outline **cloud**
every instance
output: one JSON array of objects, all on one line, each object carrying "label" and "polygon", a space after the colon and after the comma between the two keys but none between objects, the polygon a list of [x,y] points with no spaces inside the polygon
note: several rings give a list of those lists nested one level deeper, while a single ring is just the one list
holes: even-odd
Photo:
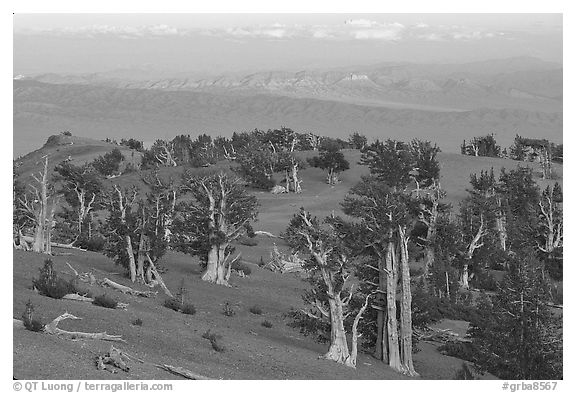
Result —
[{"label": "cloud", "polygon": [[353,26],[358,27],[370,27],[377,26],[380,24],[377,22],[364,19],[353,19],[345,21],[345,25]]},{"label": "cloud", "polygon": [[403,24],[397,23],[383,24],[377,23],[379,24],[373,24],[368,28],[357,30],[352,31],[350,34],[353,38],[363,40],[377,40],[394,41],[399,40],[402,38],[405,27]]},{"label": "cloud", "polygon": [[292,27],[287,27],[279,24],[275,24],[268,27],[264,26],[229,28],[225,30],[226,34],[233,36],[237,38],[262,38],[281,39],[294,37],[297,33],[297,30]]},{"label": "cloud", "polygon": [[59,36],[76,36],[92,38],[105,35],[116,36],[122,38],[136,38],[149,36],[153,37],[166,36],[179,36],[188,34],[188,31],[179,29],[174,27],[162,24],[156,25],[134,26],[89,25],[91,26],[60,28],[45,30],[32,30],[19,32],[25,34],[37,34]]},{"label": "cloud", "polygon": [[36,34],[62,36],[74,36],[90,38],[95,38],[103,36],[117,37],[123,39],[133,39],[149,37],[169,37],[202,35],[235,40],[261,39],[270,40],[308,39],[319,40],[357,40],[391,42],[395,42],[403,40],[436,41],[467,41],[489,39],[502,36],[500,32],[466,28],[465,26],[451,25],[429,25],[425,23],[406,25],[396,22],[384,23],[366,19],[350,19],[343,23],[332,25],[288,25],[277,23],[266,25],[258,25],[204,29],[183,29],[163,24],[140,26],[124,26],[96,25],[80,27],[30,31],[19,31],[20,34]]}]

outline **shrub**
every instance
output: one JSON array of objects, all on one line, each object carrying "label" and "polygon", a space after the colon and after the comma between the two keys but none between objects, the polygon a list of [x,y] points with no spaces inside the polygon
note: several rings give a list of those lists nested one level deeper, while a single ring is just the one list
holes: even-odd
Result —
[{"label": "shrub", "polygon": [[69,282],[57,276],[56,272],[54,271],[52,259],[45,259],[43,268],[40,268],[40,274],[39,278],[33,280],[33,285],[42,295],[57,299],[60,299],[70,293],[74,293],[74,286]]},{"label": "shrub", "polygon": [[120,165],[124,158],[121,152],[118,148],[116,148],[102,156],[95,159],[92,163],[93,167],[101,174],[104,176],[110,176],[118,173]]},{"label": "shrub", "polygon": [[456,372],[454,379],[459,380],[474,380],[478,378],[475,378],[473,373],[470,369],[466,363],[463,363],[461,368]]},{"label": "shrub", "polygon": [[232,266],[232,269],[243,273],[245,277],[246,276],[249,276],[252,272],[252,271],[249,265],[240,261],[236,261]]},{"label": "shrub", "polygon": [[226,349],[225,348],[222,344],[217,341],[210,341],[211,344],[213,349],[218,352],[225,352]]},{"label": "shrub", "polygon": [[410,269],[410,277],[415,278],[421,276],[424,272],[423,268],[421,267],[414,267],[410,266],[409,271]]},{"label": "shrub", "polygon": [[261,315],[263,312],[259,305],[253,305],[255,306],[251,306],[249,310],[252,314],[259,315]]},{"label": "shrub", "polygon": [[258,266],[262,268],[266,266],[266,263],[264,261],[262,256],[260,256],[260,260],[258,264]]},{"label": "shrub", "polygon": [[493,275],[489,272],[481,270],[477,272],[472,281],[472,284],[477,288],[483,290],[492,291],[496,291],[498,288],[498,284],[496,280]]},{"label": "shrub", "polygon": [[224,352],[225,348],[219,341],[222,337],[221,335],[214,333],[213,334],[209,328],[202,336],[203,338],[209,340],[211,344],[213,349],[218,352]]},{"label": "shrub", "polygon": [[109,298],[106,294],[102,294],[104,295],[96,296],[93,301],[93,304],[101,307],[114,309],[118,306],[118,301],[110,297]]},{"label": "shrub", "polygon": [[26,309],[22,316],[24,326],[27,330],[35,332],[40,332],[44,329],[44,325],[40,319],[34,318],[34,307],[30,300],[26,304]]},{"label": "shrub", "polygon": [[182,305],[181,309],[182,313],[190,315],[194,315],[196,313],[196,309],[194,305],[190,303],[186,303]]},{"label": "shrub", "polygon": [[64,136],[72,136],[72,133],[69,131],[63,131],[61,134]]},{"label": "shrub", "polygon": [[94,297],[89,289],[85,288],[86,287],[75,278],[73,278],[70,282],[70,284],[72,291],[71,293],[76,293],[76,294],[90,298]]},{"label": "shrub", "polygon": [[438,351],[447,356],[455,357],[467,361],[474,362],[476,357],[477,351],[472,343],[466,342],[448,342],[436,348]]},{"label": "shrub", "polygon": [[236,314],[232,306],[229,302],[225,302],[224,306],[223,307],[223,314],[226,316],[231,317],[235,315]]},{"label": "shrub", "polygon": [[180,309],[182,305],[182,303],[176,299],[172,298],[168,298],[170,299],[166,299],[164,303],[164,306],[175,311],[180,311]]},{"label": "shrub", "polygon": [[218,334],[214,333],[213,334],[209,328],[207,331],[202,334],[202,338],[209,340],[209,341],[218,340],[222,338],[222,336]]},{"label": "shrub", "polygon": [[132,321],[131,322],[132,325],[137,326],[142,326],[143,324],[143,323],[142,319],[138,318]]},{"label": "shrub", "polygon": [[85,249],[89,251],[99,252],[103,251],[106,244],[106,238],[100,235],[96,235],[90,238],[79,238],[77,242],[77,246]]},{"label": "shrub", "polygon": [[270,321],[266,320],[264,320],[261,324],[263,327],[268,328],[272,328],[273,326],[273,325]]}]

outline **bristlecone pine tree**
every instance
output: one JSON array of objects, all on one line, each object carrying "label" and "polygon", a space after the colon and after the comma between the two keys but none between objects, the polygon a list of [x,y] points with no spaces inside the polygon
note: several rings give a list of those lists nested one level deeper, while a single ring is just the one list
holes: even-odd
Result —
[{"label": "bristlecone pine tree", "polygon": [[[413,219],[409,216],[408,198],[406,194],[395,191],[382,181],[374,178],[366,178],[353,188],[342,204],[345,213],[360,220],[360,242],[365,254],[377,263],[367,264],[365,268],[376,273],[372,274],[366,273],[364,278],[370,292],[374,291],[379,295],[376,299],[377,318],[376,323],[377,327],[375,356],[388,364],[394,370],[414,376],[418,375],[414,368],[412,358],[412,336],[410,280],[408,246],[409,226]],[[398,323],[396,300],[398,291],[397,283],[401,278],[400,295],[400,327]]]},{"label": "bristlecone pine tree", "polygon": [[206,269],[202,276],[202,280],[222,285],[228,285],[232,263],[231,257],[234,252],[232,245],[234,241],[245,234],[249,227],[250,222],[256,219],[258,203],[255,197],[248,194],[237,177],[222,172],[214,174],[198,175],[191,172],[186,172],[182,179],[181,191],[187,198],[179,203],[174,228],[174,248],[198,257],[206,264]]},{"label": "bristlecone pine tree", "polygon": [[329,144],[321,147],[319,155],[308,159],[308,163],[313,167],[318,167],[328,172],[327,177],[327,183],[330,185],[335,185],[338,181],[338,174],[349,169],[349,163],[345,158],[342,152],[341,152],[336,144]]},{"label": "bristlecone pine tree", "polygon": [[19,214],[26,221],[33,231],[33,243],[32,248],[34,252],[51,254],[52,235],[52,231],[55,225],[55,212],[59,202],[60,196],[54,192],[53,185],[49,183],[48,168],[48,156],[44,156],[43,170],[37,175],[32,176],[37,184],[28,184],[32,192],[25,192],[19,200],[18,207]]},{"label": "bristlecone pine tree", "polygon": [[109,214],[105,224],[105,232],[109,234],[105,254],[113,259],[120,265],[126,268],[129,273],[132,282],[136,282],[137,274],[135,252],[137,252],[138,238],[137,240],[138,222],[138,190],[134,187],[125,189],[113,184],[113,190],[107,194],[105,202]]},{"label": "bristlecone pine tree", "polygon": [[[329,326],[329,340],[330,346],[323,358],[355,368],[357,355],[358,341],[358,325],[368,304],[371,293],[364,297],[362,306],[357,311],[353,319],[350,331],[352,343],[349,351],[345,325],[346,321],[352,314],[350,303],[354,295],[354,286],[347,283],[354,265],[350,257],[350,252],[341,240],[341,235],[337,225],[339,220],[334,217],[328,217],[322,223],[303,209],[291,219],[285,239],[294,251],[300,252],[310,255],[303,267],[309,274],[308,280],[312,287],[311,291],[306,292],[304,299],[312,308],[311,310],[302,310],[298,312],[313,321],[328,322]],[[304,323],[311,321],[300,321]]]},{"label": "bristlecone pine tree", "polygon": [[511,263],[510,271],[500,285],[497,295],[491,298],[491,302],[482,304],[479,310],[482,316],[471,326],[469,333],[478,352],[476,363],[484,370],[490,372],[503,379],[562,379],[562,318],[554,316],[547,304],[550,300],[549,295],[549,284],[544,273],[544,266],[532,255],[520,252]]},{"label": "bristlecone pine tree", "polygon": [[68,205],[62,207],[62,212],[58,215],[63,218],[63,223],[69,228],[74,235],[76,239],[88,239],[92,237],[92,213],[99,208],[101,203],[102,185],[100,177],[94,168],[89,164],[78,166],[72,164],[68,161],[64,161],[55,168],[56,174],[55,181],[60,182],[61,190]]}]

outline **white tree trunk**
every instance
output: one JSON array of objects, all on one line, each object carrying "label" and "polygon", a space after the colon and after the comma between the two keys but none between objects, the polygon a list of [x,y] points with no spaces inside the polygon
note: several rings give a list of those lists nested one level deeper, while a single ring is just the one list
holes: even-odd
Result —
[{"label": "white tree trunk", "polygon": [[400,329],[401,335],[401,357],[402,365],[406,373],[411,376],[419,376],[414,368],[412,356],[412,312],[411,307],[412,303],[411,292],[409,263],[408,246],[408,239],[405,228],[399,227],[401,258],[401,295],[402,293],[400,321],[401,325]]},{"label": "white tree trunk", "polygon": [[206,270],[202,276],[202,280],[217,284],[222,285],[228,286],[227,269],[226,262],[226,258],[224,254],[227,244],[225,245],[213,245],[210,249],[208,253]]},{"label": "white tree trunk", "polygon": [[323,358],[344,364],[348,359],[350,355],[347,343],[346,334],[344,327],[343,307],[339,292],[338,294],[334,294],[333,298],[329,298],[331,334],[330,341],[330,346],[328,352],[323,357]]},{"label": "white tree trunk", "polygon": [[394,243],[389,241],[386,259],[386,268],[388,272],[387,279],[387,325],[386,327],[388,343],[388,365],[394,370],[400,372],[404,372],[400,357],[399,346],[396,302],[397,280],[396,252]]}]

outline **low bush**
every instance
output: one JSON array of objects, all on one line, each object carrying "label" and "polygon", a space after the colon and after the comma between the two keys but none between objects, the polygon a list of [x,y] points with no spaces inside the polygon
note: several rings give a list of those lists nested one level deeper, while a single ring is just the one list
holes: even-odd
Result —
[{"label": "low bush", "polygon": [[222,338],[222,336],[218,334],[214,333],[213,334],[209,328],[207,331],[202,334],[202,338],[209,340],[209,341],[218,340]]},{"label": "low bush", "polygon": [[193,315],[196,313],[196,309],[194,305],[190,303],[184,303],[181,308],[181,312],[188,315]]},{"label": "low bush", "polygon": [[96,296],[93,301],[93,304],[101,307],[114,309],[118,306],[118,301],[110,297],[109,298],[106,294],[102,294],[104,295]]},{"label": "low bush", "polygon": [[473,372],[470,369],[466,363],[463,363],[461,368],[456,372],[454,379],[457,380],[474,380],[476,379]]},{"label": "low bush", "polygon": [[218,352],[224,352],[225,348],[219,341],[222,337],[221,335],[214,333],[212,333],[210,329],[204,333],[202,334],[202,338],[209,340],[211,344],[213,349]]},{"label": "low bush", "polygon": [[193,315],[196,313],[196,309],[194,305],[190,303],[183,303],[181,300],[174,298],[165,299],[164,306],[175,311],[184,313],[185,314],[189,315]]},{"label": "low bush", "polygon": [[484,270],[479,270],[475,275],[471,282],[474,287],[478,289],[489,291],[496,291],[498,288],[498,284],[493,274]]},{"label": "low bush", "polygon": [[213,349],[218,352],[225,352],[226,349],[225,348],[220,342],[216,341],[210,341],[211,344]]},{"label": "low bush", "polygon": [[245,277],[246,276],[249,276],[252,272],[252,271],[249,265],[240,261],[236,261],[232,266],[232,269],[243,273]]},{"label": "low bush", "polygon": [[259,305],[254,305],[250,307],[249,310],[252,314],[259,315],[261,315],[263,312]]},{"label": "low bush", "polygon": [[33,280],[33,287],[37,289],[42,295],[56,299],[60,299],[66,295],[75,292],[75,289],[72,283],[65,280],[57,276],[56,272],[54,270],[52,259],[45,259],[43,268],[40,268],[40,273],[39,278]]},{"label": "low bush", "polygon": [[132,325],[137,326],[142,326],[143,324],[143,320],[139,318],[136,319],[132,321],[131,322]]},{"label": "low bush", "polygon": [[106,238],[102,236],[97,235],[89,238],[78,239],[77,244],[78,247],[83,248],[89,251],[100,252],[104,250],[106,243]]},{"label": "low bush", "polygon": [[34,307],[30,300],[26,304],[26,309],[22,316],[24,326],[27,330],[35,332],[41,332],[44,328],[44,324],[41,320],[34,317]]},{"label": "low bush", "polygon": [[180,309],[182,305],[182,303],[176,299],[172,298],[168,298],[170,299],[166,299],[164,303],[164,306],[175,311],[180,311]]},{"label": "low bush", "polygon": [[223,314],[228,317],[231,317],[235,315],[236,313],[233,308],[231,304],[229,302],[225,302],[224,306],[223,307]]},{"label": "low bush", "polygon": [[261,324],[263,327],[268,328],[272,328],[273,326],[273,325],[270,321],[266,320],[264,320]]},{"label": "low bush", "polygon": [[466,361],[475,362],[477,351],[472,343],[466,342],[447,342],[436,349],[444,355],[449,356],[455,357]]}]

